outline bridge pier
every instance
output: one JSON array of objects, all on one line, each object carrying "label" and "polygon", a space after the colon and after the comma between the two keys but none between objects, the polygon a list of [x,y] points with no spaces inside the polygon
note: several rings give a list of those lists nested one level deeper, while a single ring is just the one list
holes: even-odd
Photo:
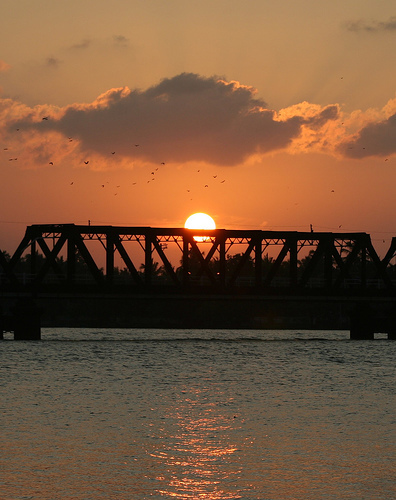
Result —
[{"label": "bridge pier", "polygon": [[350,315],[350,340],[373,340],[375,337],[375,333],[383,333],[387,334],[389,340],[396,340],[396,314],[392,311],[384,311],[381,313],[373,311],[371,307],[366,303],[356,304],[355,308]]},{"label": "bridge pier", "polygon": [[41,309],[36,305],[32,299],[25,298],[18,301],[15,306],[11,310],[12,314],[11,323],[11,327],[14,333],[14,340],[41,340]]},{"label": "bridge pier", "polygon": [[350,340],[374,340],[374,316],[372,311],[368,304],[362,303],[357,303],[354,308],[350,315]]},{"label": "bridge pier", "polygon": [[374,329],[371,321],[368,321],[364,318],[355,318],[351,320],[350,333],[350,340],[374,340]]},{"label": "bridge pier", "polygon": [[384,326],[383,331],[387,333],[388,339],[389,340],[396,340],[396,317],[394,313],[391,313],[393,314],[388,315],[384,321]]},{"label": "bridge pier", "polygon": [[391,340],[396,340],[396,325],[394,326],[393,327],[389,329],[388,334],[388,339]]}]

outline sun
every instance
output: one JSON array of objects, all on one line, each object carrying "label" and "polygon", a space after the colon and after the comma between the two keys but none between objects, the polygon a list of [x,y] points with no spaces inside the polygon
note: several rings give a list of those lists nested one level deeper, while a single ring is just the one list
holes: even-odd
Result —
[{"label": "sun", "polygon": [[[195,213],[188,217],[185,223],[184,227],[188,229],[210,229],[208,230],[216,229],[216,224],[212,217],[205,213]],[[200,242],[206,241],[210,238],[203,236],[194,236],[194,240]]]}]

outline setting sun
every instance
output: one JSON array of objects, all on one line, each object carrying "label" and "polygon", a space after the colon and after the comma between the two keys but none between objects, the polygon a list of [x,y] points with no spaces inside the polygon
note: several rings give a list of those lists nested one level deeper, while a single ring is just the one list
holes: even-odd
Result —
[{"label": "setting sun", "polygon": [[[216,224],[212,217],[207,214],[203,213],[195,213],[188,217],[185,223],[185,228],[190,229],[216,229]],[[206,241],[208,238],[204,236],[194,236],[195,241]]]},{"label": "setting sun", "polygon": [[216,229],[216,225],[212,217],[207,214],[203,213],[195,213],[188,217],[185,223],[185,228],[192,229]]}]

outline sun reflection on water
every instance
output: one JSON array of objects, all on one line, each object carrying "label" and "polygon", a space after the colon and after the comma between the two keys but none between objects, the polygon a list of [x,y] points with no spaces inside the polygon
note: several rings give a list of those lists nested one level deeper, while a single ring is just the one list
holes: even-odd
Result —
[{"label": "sun reflection on water", "polygon": [[199,389],[193,398],[189,390],[190,398],[181,399],[174,407],[171,414],[167,416],[167,425],[161,430],[165,435],[159,436],[161,441],[168,444],[149,453],[157,462],[163,472],[155,478],[159,483],[157,491],[161,495],[178,499],[197,499],[216,500],[237,499],[241,498],[236,485],[241,472],[240,464],[238,458],[238,448],[232,441],[232,430],[236,426],[234,416],[223,412],[215,405],[199,398]]}]

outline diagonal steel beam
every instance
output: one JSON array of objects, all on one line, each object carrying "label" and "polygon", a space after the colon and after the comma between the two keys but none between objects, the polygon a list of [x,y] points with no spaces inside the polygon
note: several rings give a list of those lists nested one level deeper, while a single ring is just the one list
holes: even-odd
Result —
[{"label": "diagonal steel beam", "polygon": [[328,241],[320,240],[309,261],[306,267],[303,271],[302,275],[299,281],[299,286],[305,287],[309,281],[312,277],[314,272],[320,263],[325,254],[328,247]]},{"label": "diagonal steel beam", "polygon": [[66,235],[62,234],[51,251],[44,240],[39,240],[39,244],[43,251],[46,257],[44,264],[36,275],[33,281],[36,286],[42,283],[48,271],[51,267],[55,269],[57,275],[60,280],[65,279],[65,277],[59,268],[56,262],[56,258],[66,241]]},{"label": "diagonal steel beam", "polygon": [[213,285],[217,285],[217,280],[208,266],[208,263],[203,256],[194,238],[190,239],[190,243],[192,251],[197,257],[201,266],[202,273],[205,273],[208,277]]},{"label": "diagonal steel beam", "polygon": [[242,255],[242,256],[234,270],[233,274],[231,275],[227,285],[230,286],[234,285],[234,284],[239,276],[245,264],[248,260],[252,251],[255,249],[256,243],[253,239],[251,240],[250,240],[249,244],[246,250]]},{"label": "diagonal steel beam", "polygon": [[283,244],[283,246],[278,255],[276,259],[273,263],[264,279],[263,284],[265,286],[270,286],[272,281],[276,275],[279,270],[281,265],[286,257],[289,250],[289,244],[287,240],[285,240]]},{"label": "diagonal steel beam", "polygon": [[123,245],[120,239],[119,235],[117,235],[114,240],[114,244],[126,266],[134,280],[136,284],[141,285],[143,284],[142,278],[133,263],[129,255]]},{"label": "diagonal steel beam", "polygon": [[174,283],[178,286],[182,285],[181,284],[171,264],[167,258],[160,243],[157,238],[154,238],[153,243],[153,245],[162,261],[163,264],[168,274]]},{"label": "diagonal steel beam", "polygon": [[73,238],[75,244],[81,256],[84,260],[93,277],[98,284],[104,284],[104,277],[102,273],[97,266],[89,251],[86,246],[80,233],[73,231],[74,234],[70,233],[68,238]]},{"label": "diagonal steel beam", "polygon": [[65,278],[64,273],[61,269],[56,259],[66,240],[66,238],[63,234],[58,240],[56,244],[52,250],[50,250],[47,244],[44,239],[38,239],[37,241],[45,256],[46,260],[45,265],[47,264],[46,269],[47,271],[51,266],[57,275],[61,280]]},{"label": "diagonal steel beam", "polygon": [[387,266],[386,261],[381,261],[379,257],[372,244],[371,239],[369,239],[366,246],[368,255],[371,258],[379,277],[384,283],[387,288],[392,290],[395,288],[389,275],[386,269]]}]

